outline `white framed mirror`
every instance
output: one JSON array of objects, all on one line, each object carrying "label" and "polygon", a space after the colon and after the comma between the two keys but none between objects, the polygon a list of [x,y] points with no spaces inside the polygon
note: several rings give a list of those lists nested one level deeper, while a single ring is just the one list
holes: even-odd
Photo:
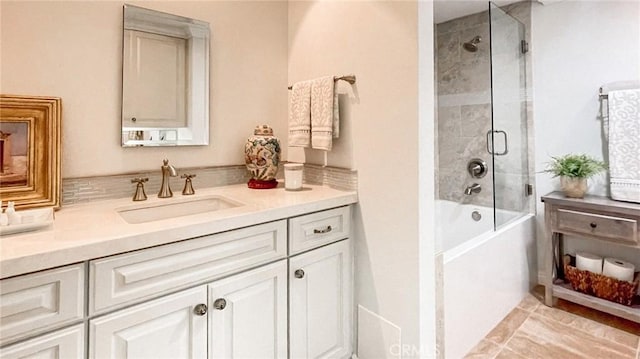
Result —
[{"label": "white framed mirror", "polygon": [[122,131],[122,147],[161,146],[209,145],[209,54],[210,30],[207,22],[174,15],[126,4],[124,7],[123,36]]}]

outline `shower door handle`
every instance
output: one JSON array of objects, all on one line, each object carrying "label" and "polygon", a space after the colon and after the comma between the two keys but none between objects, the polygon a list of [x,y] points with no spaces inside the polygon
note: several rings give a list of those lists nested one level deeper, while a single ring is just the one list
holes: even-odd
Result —
[{"label": "shower door handle", "polygon": [[[487,139],[486,144],[487,142],[487,149],[488,153],[497,156],[502,156],[508,154],[508,136],[506,132],[502,130],[489,130],[486,135]],[[504,135],[504,150],[501,152],[495,152],[495,154],[492,150],[493,144],[492,137],[492,133],[500,133]],[[491,141],[491,145],[490,147],[490,143]]]}]

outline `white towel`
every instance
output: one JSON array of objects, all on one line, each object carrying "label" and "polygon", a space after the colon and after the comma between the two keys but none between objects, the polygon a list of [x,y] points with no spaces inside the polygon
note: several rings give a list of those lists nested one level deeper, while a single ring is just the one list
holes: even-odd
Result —
[{"label": "white towel", "polygon": [[628,201],[640,203],[640,89],[627,89],[625,90],[610,91],[608,95],[609,119],[609,139],[608,143],[611,198],[615,200]]},{"label": "white towel", "polygon": [[338,95],[335,89],[336,84],[333,76],[326,76],[324,77],[312,80],[311,91],[311,140],[312,148],[328,151],[332,150],[332,139],[338,137],[339,133],[339,114]]},{"label": "white towel", "polygon": [[311,81],[297,82],[292,87],[292,89],[289,112],[289,129],[288,144],[292,147],[309,147],[310,143],[310,131],[311,127],[310,114],[311,116],[310,105]]}]

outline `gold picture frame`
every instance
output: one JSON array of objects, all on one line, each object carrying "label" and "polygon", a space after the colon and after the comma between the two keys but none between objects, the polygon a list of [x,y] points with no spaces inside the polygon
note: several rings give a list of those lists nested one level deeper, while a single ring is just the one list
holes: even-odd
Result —
[{"label": "gold picture frame", "polygon": [[57,209],[60,205],[61,173],[60,169],[61,143],[61,99],[54,97],[8,95],[0,95],[0,197],[6,206],[6,201],[14,201],[17,208],[53,207]]}]

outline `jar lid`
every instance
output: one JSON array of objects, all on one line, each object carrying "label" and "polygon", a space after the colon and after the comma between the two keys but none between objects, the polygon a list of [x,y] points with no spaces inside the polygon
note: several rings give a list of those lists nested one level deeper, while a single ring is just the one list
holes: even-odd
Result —
[{"label": "jar lid", "polygon": [[260,135],[271,136],[273,135],[273,131],[271,127],[267,125],[258,125],[254,130],[254,135]]},{"label": "jar lid", "polygon": [[284,164],[285,170],[297,171],[303,169],[303,164],[295,163],[286,163],[288,164]]}]

